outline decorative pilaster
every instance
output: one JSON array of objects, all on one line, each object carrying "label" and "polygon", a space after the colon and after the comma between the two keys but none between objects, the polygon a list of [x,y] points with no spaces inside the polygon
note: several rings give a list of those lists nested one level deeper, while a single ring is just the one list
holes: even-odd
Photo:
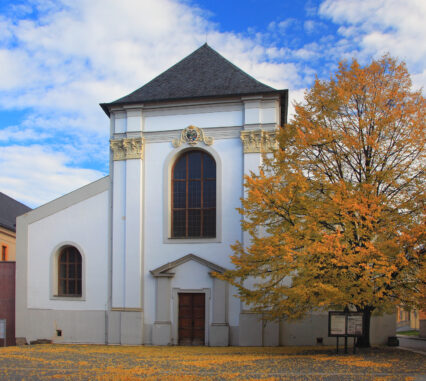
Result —
[{"label": "decorative pilaster", "polygon": [[140,137],[138,138],[128,138],[112,140],[110,142],[110,146],[113,153],[113,161],[132,159],[143,159],[143,153],[144,139]]},{"label": "decorative pilaster", "polygon": [[214,277],[213,280],[213,301],[212,305],[213,309],[212,319],[212,323],[210,327],[210,346],[229,346],[229,326],[227,317],[228,313],[228,284],[224,281]]},{"label": "decorative pilaster", "polygon": [[263,153],[272,152],[278,148],[278,143],[276,137],[277,133],[274,131],[255,130],[253,131],[241,131],[241,139],[243,143],[244,153]]},{"label": "decorative pilaster", "polygon": [[171,345],[171,328],[172,330],[171,320],[170,301],[172,297],[171,292],[171,280],[172,274],[169,275],[156,277],[157,288],[156,289],[156,319],[153,325],[152,336],[152,345]]},{"label": "decorative pilaster", "polygon": [[144,321],[142,297],[144,291],[142,278],[144,253],[143,252],[143,220],[144,184],[143,180],[144,176],[143,149],[144,141],[141,135],[111,139],[110,144],[113,161],[111,166],[112,186],[112,210],[111,214],[112,238],[111,246],[112,250],[111,267],[111,310],[108,317],[108,329],[111,335],[109,341],[113,343],[141,345],[143,343]]}]

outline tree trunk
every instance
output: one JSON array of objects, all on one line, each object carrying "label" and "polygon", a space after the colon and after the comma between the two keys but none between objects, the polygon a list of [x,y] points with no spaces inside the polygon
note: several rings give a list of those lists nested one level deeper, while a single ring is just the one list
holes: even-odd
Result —
[{"label": "tree trunk", "polygon": [[370,330],[371,312],[372,312],[374,308],[369,306],[364,308],[357,311],[362,312],[363,312],[363,335],[358,338],[357,342],[357,346],[360,347],[370,347]]}]

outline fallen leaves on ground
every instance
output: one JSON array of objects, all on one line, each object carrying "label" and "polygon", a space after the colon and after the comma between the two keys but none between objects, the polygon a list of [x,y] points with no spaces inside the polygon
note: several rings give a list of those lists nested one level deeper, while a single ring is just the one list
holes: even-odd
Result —
[{"label": "fallen leaves on ground", "polygon": [[100,345],[38,345],[34,346],[0,348],[0,379],[17,380],[53,380],[57,379],[121,381],[146,380],[176,380],[183,381],[198,380],[245,379],[269,381],[276,380],[405,380],[415,380],[417,375],[426,375],[426,365],[424,355],[388,348],[377,348],[362,350],[355,354],[346,355],[334,353],[334,349],[329,347],[206,347],[104,346]]}]

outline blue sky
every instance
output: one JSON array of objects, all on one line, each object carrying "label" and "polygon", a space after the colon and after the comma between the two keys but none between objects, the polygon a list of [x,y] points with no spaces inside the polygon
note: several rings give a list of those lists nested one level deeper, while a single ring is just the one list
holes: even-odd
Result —
[{"label": "blue sky", "polygon": [[109,120],[100,108],[99,103],[112,101],[136,89],[187,55],[207,41],[213,48],[254,77],[278,89],[289,88],[292,101],[302,101],[305,89],[311,86],[315,77],[328,78],[340,60],[357,58],[363,65],[387,52],[406,62],[415,88],[426,87],[426,22],[426,1],[419,0],[227,0],[0,0],[0,190],[33,208],[108,174],[108,158]]}]

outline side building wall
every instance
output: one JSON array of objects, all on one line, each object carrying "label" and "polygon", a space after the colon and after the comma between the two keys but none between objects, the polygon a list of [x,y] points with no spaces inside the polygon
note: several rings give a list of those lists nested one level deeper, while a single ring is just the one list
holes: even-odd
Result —
[{"label": "side building wall", "polygon": [[[15,345],[15,262],[0,262],[0,319],[6,319],[6,345]],[[4,345],[4,339],[0,339],[0,347]]]},{"label": "side building wall", "polygon": [[[104,343],[106,339],[106,312],[108,304],[108,270],[109,190],[109,177],[105,177],[23,215],[17,219],[17,250],[16,261],[17,265],[16,280],[16,337],[22,337],[29,341],[39,339],[49,339],[55,342]],[[60,248],[66,245],[76,246],[82,257],[82,297],[59,297],[57,290],[58,267],[55,258]]]},{"label": "side building wall", "polygon": [[5,255],[5,261],[15,261],[16,245],[16,233],[0,226],[0,262],[3,261],[3,255]]},{"label": "side building wall", "polygon": [[[316,312],[309,314],[303,319],[291,322],[283,320],[279,322],[268,322],[262,321],[260,314],[250,313],[245,312],[240,318],[240,340],[239,345],[246,346],[312,346],[320,344],[332,346],[336,344],[336,337],[328,337],[328,312]],[[371,345],[386,345],[390,336],[395,336],[396,327],[395,314],[387,314],[380,316],[373,315],[370,324],[370,341]],[[349,338],[349,345],[353,344],[353,338]]]},{"label": "side building wall", "polygon": [[[336,337],[328,337],[328,312],[322,313],[319,312],[310,314],[304,319],[299,321],[291,322],[282,321],[280,325],[280,345],[316,345],[320,343],[327,345],[336,345]],[[380,316],[372,315],[370,323],[370,343],[373,345],[387,345],[388,337],[395,336],[396,327],[395,314],[387,314]],[[349,344],[352,345],[352,338],[349,338]]]}]

